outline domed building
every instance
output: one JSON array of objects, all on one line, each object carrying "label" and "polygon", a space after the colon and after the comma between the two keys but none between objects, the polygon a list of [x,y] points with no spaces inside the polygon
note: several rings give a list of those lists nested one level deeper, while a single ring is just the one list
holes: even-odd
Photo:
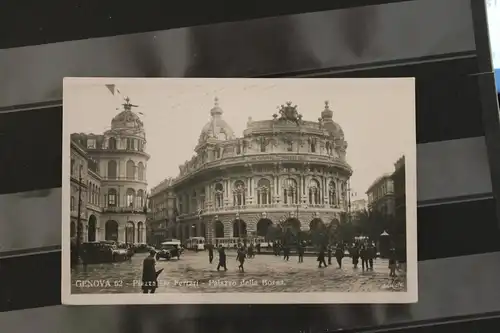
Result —
[{"label": "domed building", "polygon": [[[146,243],[146,199],[147,182],[146,173],[149,156],[146,152],[146,137],[143,123],[137,113],[131,111],[135,107],[127,97],[123,106],[123,110],[112,119],[110,129],[102,134],[75,134],[71,136],[72,144],[81,148],[87,159],[88,171],[84,173],[87,179],[84,183],[85,221],[82,227],[82,237],[84,241],[91,241],[110,240],[128,243]],[[75,227],[72,220],[71,231],[73,237]],[[72,189],[72,198],[77,195]]]},{"label": "domed building", "polygon": [[169,183],[169,187],[152,188],[151,199],[160,203],[163,192],[174,193],[176,198],[177,218],[169,220],[166,226],[169,237],[185,240],[190,237],[204,237],[215,244],[221,240],[260,237],[267,238],[271,229],[291,230],[296,233],[325,226],[340,218],[341,213],[347,210],[348,181],[353,171],[346,160],[347,143],[341,127],[333,121],[333,113],[326,101],[324,110],[318,112],[319,118],[315,121],[303,120],[296,105],[288,102],[281,106],[279,112],[268,119],[255,121],[249,118],[242,137],[237,137],[223,118],[223,111],[216,98],[215,105],[210,111],[211,119],[202,129],[193,158],[181,165],[179,175]]}]

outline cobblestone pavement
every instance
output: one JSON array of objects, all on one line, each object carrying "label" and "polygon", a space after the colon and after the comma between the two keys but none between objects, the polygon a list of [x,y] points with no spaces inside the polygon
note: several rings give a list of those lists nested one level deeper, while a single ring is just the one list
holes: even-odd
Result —
[{"label": "cobblestone pavement", "polygon": [[[315,257],[305,257],[303,263],[298,263],[296,256],[290,257],[290,261],[284,261],[282,257],[278,257],[271,255],[258,255],[254,258],[245,260],[245,273],[238,272],[238,266],[235,253],[228,252],[227,257],[228,272],[216,270],[218,259],[217,255],[211,265],[208,261],[208,255],[204,252],[197,253],[187,252],[178,260],[166,261],[160,260],[156,265],[157,269],[165,268],[159,277],[159,287],[156,293],[181,292],[185,293],[194,292],[318,292],[322,291],[337,292],[359,292],[406,291],[406,279],[403,275],[394,279],[389,277],[388,262],[384,259],[375,259],[373,271],[363,271],[352,267],[350,258],[343,258],[343,268],[338,269],[334,257],[331,265],[326,268],[319,268]],[[142,262],[147,254],[136,254],[130,261],[115,263],[81,266],[72,270],[72,293],[136,293],[141,292],[140,283],[142,271]],[[84,287],[82,287],[82,281],[86,281]]]}]

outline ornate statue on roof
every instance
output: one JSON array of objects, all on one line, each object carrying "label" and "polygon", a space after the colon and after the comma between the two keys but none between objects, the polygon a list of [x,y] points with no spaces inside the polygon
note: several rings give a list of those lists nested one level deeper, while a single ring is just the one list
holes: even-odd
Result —
[{"label": "ornate statue on roof", "polygon": [[283,121],[288,121],[293,122],[299,125],[302,119],[302,115],[298,113],[298,106],[296,105],[292,105],[292,101],[289,101],[285,104],[280,106],[278,111],[280,116],[278,119],[277,119],[277,115],[273,115],[274,119],[280,120]]}]

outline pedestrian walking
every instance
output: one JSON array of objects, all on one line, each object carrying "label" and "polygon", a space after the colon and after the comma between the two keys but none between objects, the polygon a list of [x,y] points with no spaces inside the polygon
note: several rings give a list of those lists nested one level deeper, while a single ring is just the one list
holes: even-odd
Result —
[{"label": "pedestrian walking", "polygon": [[318,255],[317,260],[319,264],[318,263],[318,268],[321,268],[323,264],[325,268],[326,267],[328,266],[326,262],[325,261],[325,246],[321,246]]},{"label": "pedestrian walking", "polygon": [[213,252],[214,248],[213,246],[210,242],[207,247],[208,247],[208,251],[209,263],[212,264],[214,257],[214,250]]},{"label": "pedestrian walking", "polygon": [[299,242],[297,250],[298,254],[298,261],[299,263],[303,263],[303,259],[305,250],[305,244],[303,242]]},{"label": "pedestrian walking", "polygon": [[261,254],[261,245],[259,241],[256,245],[257,253],[260,254]]},{"label": "pedestrian walking", "polygon": [[244,272],[244,265],[246,254],[246,252],[243,246],[242,246],[240,247],[239,247],[237,252],[237,256],[236,260],[240,263],[238,267],[239,271]]},{"label": "pedestrian walking", "polygon": [[217,267],[217,271],[219,271],[220,268],[224,268],[224,272],[228,270],[226,264],[226,255],[224,247],[221,245],[219,245],[218,253],[219,255],[219,262]]},{"label": "pedestrian walking", "polygon": [[360,246],[360,256],[362,263],[362,270],[368,269],[368,265],[367,250],[364,244]]},{"label": "pedestrian walking", "polygon": [[284,261],[289,261],[290,249],[291,248],[287,245],[283,245],[283,257]]},{"label": "pedestrian walking", "polygon": [[342,260],[344,256],[344,250],[340,243],[338,244],[335,250],[335,256],[338,266],[339,269],[342,268]]},{"label": "pedestrian walking", "polygon": [[373,243],[369,243],[367,248],[367,252],[368,266],[370,270],[373,270],[373,265],[374,259],[376,256],[376,248]]},{"label": "pedestrian walking", "polygon": [[353,268],[356,269],[359,262],[359,249],[357,244],[353,244],[352,249],[351,247],[351,252]]},{"label": "pedestrian walking", "polygon": [[389,254],[389,268],[390,272],[389,276],[392,277],[396,277],[397,260],[396,259],[396,250],[393,248],[391,248]]},{"label": "pedestrian walking", "polygon": [[252,244],[251,242],[248,248],[248,258],[254,258],[255,254],[253,242]]},{"label": "pedestrian walking", "polygon": [[162,269],[157,272],[155,265],[156,261],[155,260],[156,251],[151,249],[149,256],[143,260],[142,281],[142,290],[144,294],[151,293],[155,293],[158,286],[157,278],[159,274],[164,270]]},{"label": "pedestrian walking", "polygon": [[332,265],[332,245],[328,244],[327,247],[328,263],[328,265]]}]

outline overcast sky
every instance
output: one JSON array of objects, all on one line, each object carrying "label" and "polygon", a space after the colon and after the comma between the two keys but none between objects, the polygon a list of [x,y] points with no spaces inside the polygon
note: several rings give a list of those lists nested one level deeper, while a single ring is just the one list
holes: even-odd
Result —
[{"label": "overcast sky", "polygon": [[[144,114],[142,118],[145,126],[148,152],[151,156],[146,173],[150,189],[166,178],[178,176],[178,166],[192,157],[202,128],[210,119],[210,110],[213,106],[215,97],[219,97],[219,104],[224,112],[223,117],[232,128],[237,136],[241,136],[249,116],[254,120],[271,120],[277,106],[289,100],[296,104],[304,120],[316,121],[324,108],[324,103],[327,99],[333,112],[333,119],[342,126],[348,146],[347,161],[352,167],[351,188],[358,198],[364,198],[366,190],[377,177],[394,170],[394,162],[415,145],[415,125],[414,86],[413,79],[132,79],[87,78],[66,80],[64,87],[64,112],[70,132],[101,133],[110,128],[111,119],[117,114],[125,96],[129,96],[132,103],[139,106],[134,110]],[[105,84],[115,84],[120,94],[111,95]]]}]

